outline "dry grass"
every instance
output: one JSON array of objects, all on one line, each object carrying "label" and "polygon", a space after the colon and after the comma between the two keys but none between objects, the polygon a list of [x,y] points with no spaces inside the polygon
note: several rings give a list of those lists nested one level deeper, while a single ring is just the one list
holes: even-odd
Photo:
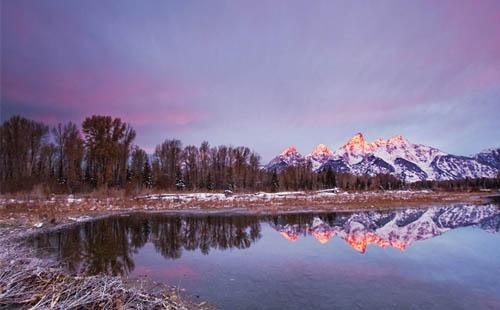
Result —
[{"label": "dry grass", "polygon": [[121,277],[101,276],[68,275],[56,262],[37,258],[33,255],[33,251],[20,242],[20,238],[26,238],[25,229],[1,227],[0,232],[0,243],[2,247],[0,253],[0,309],[131,309],[209,309],[210,305],[191,303],[182,299],[177,295],[175,289],[157,284],[154,291],[146,290],[137,285],[129,285]]},{"label": "dry grass", "polygon": [[67,276],[57,269],[35,267],[34,263],[22,264],[22,268],[0,268],[0,307],[24,307],[32,309],[143,309],[183,309],[186,308],[168,298],[159,298],[124,286],[120,279],[99,276],[89,277],[75,277]]}]

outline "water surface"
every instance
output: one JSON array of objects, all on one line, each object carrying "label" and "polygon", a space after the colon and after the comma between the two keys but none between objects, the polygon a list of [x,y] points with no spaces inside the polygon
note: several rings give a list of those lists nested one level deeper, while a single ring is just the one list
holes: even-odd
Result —
[{"label": "water surface", "polygon": [[35,247],[62,261],[71,272],[120,275],[133,278],[144,277],[185,288],[189,294],[211,302],[223,309],[372,309],[500,309],[500,211],[496,205],[472,206],[458,205],[425,209],[405,209],[394,211],[343,213],[305,213],[261,216],[237,214],[137,214],[107,218],[39,236],[32,241]]}]

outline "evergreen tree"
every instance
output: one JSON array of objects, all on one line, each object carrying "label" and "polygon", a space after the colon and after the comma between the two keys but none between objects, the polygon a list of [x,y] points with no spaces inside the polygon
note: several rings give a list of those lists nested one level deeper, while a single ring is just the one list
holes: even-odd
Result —
[{"label": "evergreen tree", "polygon": [[271,184],[271,188],[272,192],[276,192],[278,191],[280,186],[278,176],[275,170],[272,175]]},{"label": "evergreen tree", "polygon": [[149,159],[146,159],[143,170],[142,175],[143,186],[147,188],[152,188],[153,184],[153,181],[151,167],[149,163]]}]

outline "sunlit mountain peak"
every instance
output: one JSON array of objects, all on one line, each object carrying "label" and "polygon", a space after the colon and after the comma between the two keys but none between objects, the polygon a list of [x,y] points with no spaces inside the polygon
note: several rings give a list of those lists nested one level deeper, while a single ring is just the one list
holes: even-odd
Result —
[{"label": "sunlit mountain peak", "polygon": [[327,156],[332,155],[333,152],[324,144],[318,144],[314,149],[311,154],[312,155],[323,155]]},{"label": "sunlit mountain peak", "polygon": [[366,142],[362,133],[358,133],[352,137],[347,141],[346,145],[352,145],[350,146],[359,145],[365,145],[366,143]]},{"label": "sunlit mountain peak", "polygon": [[285,156],[291,154],[296,153],[298,152],[296,148],[297,147],[291,146],[282,151],[281,155]]},{"label": "sunlit mountain peak", "polygon": [[388,145],[389,144],[401,143],[405,143],[408,141],[401,135],[395,135],[387,140]]}]

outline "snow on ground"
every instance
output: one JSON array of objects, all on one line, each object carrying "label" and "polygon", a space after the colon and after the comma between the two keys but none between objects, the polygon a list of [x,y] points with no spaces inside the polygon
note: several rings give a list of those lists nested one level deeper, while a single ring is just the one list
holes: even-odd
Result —
[{"label": "snow on ground", "polygon": [[290,191],[271,193],[266,192],[225,194],[226,193],[212,193],[160,194],[144,195],[136,197],[137,199],[169,201],[176,202],[183,202],[198,201],[202,202],[219,201],[267,201],[287,199],[310,199],[335,197],[348,198],[354,198],[365,197],[367,198],[381,196],[389,196],[401,199],[409,199],[416,195],[421,195],[431,193],[433,191],[425,190],[419,191],[397,190],[393,191],[361,192],[342,192],[336,188],[328,189],[310,192],[302,191]]},{"label": "snow on ground", "polygon": [[303,191],[291,191],[271,193],[263,192],[237,194],[227,193],[229,194],[221,193],[208,193],[164,194],[156,194],[139,196],[135,198],[142,199],[159,200],[179,202],[192,201],[194,200],[199,201],[223,201],[245,200],[249,201],[266,200],[289,198],[294,198],[315,197],[313,196],[322,197],[332,195],[336,195],[339,191],[336,189],[331,189],[329,190],[323,190],[311,193]]},{"label": "snow on ground", "polygon": [[227,191],[223,192],[179,193],[158,193],[141,195],[133,197],[121,196],[117,197],[97,198],[90,195],[60,195],[47,198],[34,200],[28,199],[12,199],[5,197],[0,197],[0,211],[5,212],[7,205],[24,205],[38,209],[57,210],[80,210],[93,211],[133,209],[156,210],[170,208],[207,208],[242,207],[257,206],[267,207],[305,205],[341,206],[354,203],[360,206],[373,207],[377,204],[412,202],[429,202],[478,201],[480,196],[476,194],[435,192],[428,190],[413,191],[409,190],[377,191],[341,191],[336,188],[315,191],[288,191],[272,193],[266,192],[242,193]]}]

